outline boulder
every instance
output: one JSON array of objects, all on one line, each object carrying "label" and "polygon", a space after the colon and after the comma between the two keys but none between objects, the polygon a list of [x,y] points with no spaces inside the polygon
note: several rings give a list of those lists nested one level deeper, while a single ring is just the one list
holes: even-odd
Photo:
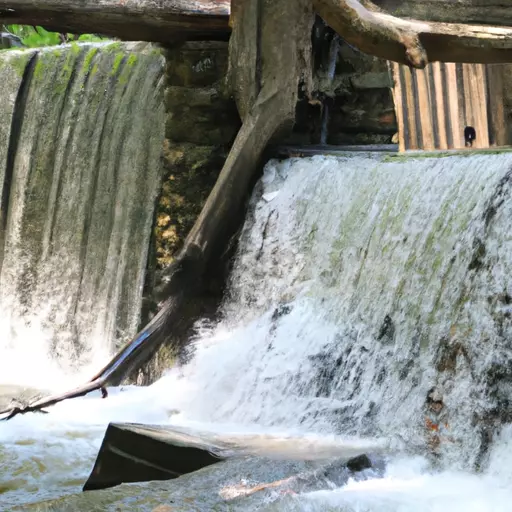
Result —
[{"label": "boulder", "polygon": [[214,444],[198,436],[173,428],[135,424],[119,424],[111,423],[107,429],[93,469],[83,488],[84,491],[109,488],[124,483],[157,480],[170,480],[224,460],[227,456],[226,447]]},{"label": "boulder", "polygon": [[350,471],[355,472],[353,473],[362,471],[366,469],[372,468],[372,463],[370,459],[365,453],[361,455],[357,456],[350,459],[346,462],[346,466]]},{"label": "boulder", "polygon": [[[345,443],[343,439],[337,440],[327,439],[323,442],[303,436],[284,437],[265,433],[258,434],[242,433],[211,433],[194,431],[177,427],[122,423],[111,423],[107,429],[93,469],[83,488],[84,491],[102,489],[116,486],[122,483],[145,482],[155,480],[171,480],[228,459],[255,458],[262,460],[282,461],[318,461],[320,470],[315,478],[321,475],[331,481],[345,482],[349,475],[370,467],[375,467],[368,456],[362,454],[364,448]],[[308,485],[313,476],[302,475],[296,480]],[[371,447],[377,456],[384,447],[374,443]],[[324,467],[323,462],[332,461]]]}]

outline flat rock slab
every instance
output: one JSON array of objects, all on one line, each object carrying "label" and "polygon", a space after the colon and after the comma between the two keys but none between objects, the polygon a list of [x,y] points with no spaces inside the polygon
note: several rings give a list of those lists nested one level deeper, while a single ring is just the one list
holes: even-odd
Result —
[{"label": "flat rock slab", "polygon": [[173,479],[224,460],[229,454],[227,446],[217,445],[194,434],[190,434],[178,429],[165,427],[136,424],[120,424],[110,423],[107,429],[93,469],[83,488],[84,491],[109,488],[123,483]]},{"label": "flat rock slab", "polygon": [[357,442],[348,442],[340,438],[328,437],[322,440],[305,436],[281,436],[269,434],[251,434],[217,433],[194,431],[180,427],[161,426],[125,423],[111,423],[107,429],[93,469],[83,488],[84,491],[109,488],[125,483],[144,482],[156,480],[171,480],[225,460],[231,458],[248,456],[285,461],[325,461],[334,460],[337,468],[340,464],[352,471],[360,471],[372,465],[365,453],[379,454],[387,451],[386,442],[369,440]]}]

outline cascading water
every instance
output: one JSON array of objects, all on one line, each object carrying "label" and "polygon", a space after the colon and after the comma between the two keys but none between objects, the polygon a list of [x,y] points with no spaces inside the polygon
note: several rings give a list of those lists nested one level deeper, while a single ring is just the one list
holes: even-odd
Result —
[{"label": "cascading water", "polygon": [[164,128],[163,85],[163,58],[151,45],[107,43],[98,45],[73,45],[38,51],[4,52],[0,59],[0,77],[5,88],[1,109],[0,144],[1,227],[0,242],[0,384],[24,383],[49,388],[64,371],[76,381],[78,369],[95,371],[115,349],[114,344],[132,336],[138,327],[154,204],[160,181],[160,159]]},{"label": "cascading water", "polygon": [[[296,495],[269,492],[261,499],[231,499],[229,493],[241,479],[270,482],[295,469],[251,462],[215,465],[176,481],[125,486],[112,490],[72,496],[41,506],[40,510],[113,510],[123,505],[151,511],[158,504],[179,504],[179,510],[258,510],[431,511],[506,511],[511,498],[510,441],[508,398],[510,394],[512,263],[512,153],[431,158],[391,157],[372,155],[310,158],[269,163],[254,192],[219,325],[200,328],[191,363],[173,370],[149,388],[126,388],[105,400],[91,397],[57,405],[48,415],[19,417],[1,427],[0,461],[9,460],[9,470],[0,485],[11,504],[74,492],[78,479],[87,477],[106,421],[135,421],[193,426],[202,430],[303,437],[306,442],[292,441],[309,455],[323,450],[335,456],[340,442],[367,450],[388,447],[387,467],[381,475],[371,471],[341,486],[326,481]],[[431,391],[441,410],[426,400]]]}]

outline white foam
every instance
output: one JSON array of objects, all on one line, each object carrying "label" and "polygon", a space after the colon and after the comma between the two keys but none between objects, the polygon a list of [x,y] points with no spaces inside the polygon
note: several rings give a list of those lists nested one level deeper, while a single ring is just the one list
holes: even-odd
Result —
[{"label": "white foam", "polygon": [[[480,441],[470,420],[476,407],[487,407],[489,399],[475,381],[472,372],[484,373],[490,355],[499,353],[499,341],[487,298],[504,287],[512,292],[512,256],[505,213],[511,208],[510,197],[501,205],[490,230],[485,231],[484,212],[497,185],[510,168],[512,156],[502,155],[425,159],[404,163],[383,162],[373,157],[361,155],[349,158],[320,157],[269,164],[256,193],[242,237],[221,325],[201,329],[193,360],[185,367],[171,370],[151,387],[115,389],[106,401],[95,396],[59,404],[46,416],[30,415],[0,426],[0,438],[11,448],[29,438],[36,438],[35,446],[13,450],[12,472],[35,450],[54,455],[54,443],[59,443],[63,462],[75,448],[75,438],[67,439],[66,432],[74,432],[88,440],[77,451],[83,455],[73,458],[77,474],[86,476],[103,430],[109,420],[171,424],[236,436],[256,450],[269,451],[269,439],[278,453],[310,453],[313,458],[365,451],[392,450],[395,457],[384,478],[350,483],[341,489],[311,493],[292,501],[304,509],[324,510],[326,506],[353,511],[502,511],[510,502],[511,474],[503,457],[512,436],[505,430],[491,453],[489,469],[479,476],[470,472]],[[427,391],[434,383],[441,386],[454,442],[447,444],[440,460],[441,468],[433,473],[424,459],[415,455],[425,453],[424,406]],[[463,355],[457,355],[457,381],[451,382],[436,374],[435,363],[440,338],[452,335],[470,349],[475,366],[471,370]],[[485,237],[488,258],[494,258],[491,272],[482,272],[477,280],[467,273],[476,238]],[[50,360],[45,374],[39,372],[45,348],[35,350],[33,362],[18,373],[19,382],[41,383],[44,375],[52,372]],[[379,334],[386,314],[393,319],[394,333]],[[23,360],[22,352],[7,361],[4,350],[0,366]],[[63,471],[57,463],[53,482],[63,478]],[[469,290],[461,303],[461,291]]]}]

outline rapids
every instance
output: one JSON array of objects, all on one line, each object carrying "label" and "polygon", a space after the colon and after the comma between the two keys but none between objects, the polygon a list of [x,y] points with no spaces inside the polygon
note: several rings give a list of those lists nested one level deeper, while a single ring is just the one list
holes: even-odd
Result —
[{"label": "rapids", "polygon": [[[95,395],[58,404],[46,415],[28,415],[0,425],[0,510],[15,510],[32,502],[31,510],[152,510],[159,504],[170,504],[174,510],[333,510],[360,512],[506,511],[512,499],[512,430],[507,424],[507,400],[510,391],[512,264],[512,179],[512,153],[416,158],[368,154],[270,161],[254,192],[218,324],[199,323],[191,345],[193,357],[187,365],[171,369],[151,387],[118,387],[106,401]],[[219,464],[173,481],[119,486],[113,490],[78,493],[89,472],[108,421],[126,421],[185,426],[204,431],[241,437],[262,448],[262,456]],[[367,470],[343,483],[317,478],[304,488],[273,489],[245,496],[239,487],[315,473],[325,459],[359,451],[384,454],[385,468]],[[434,386],[444,405],[441,415],[447,429],[436,445],[424,423],[429,414],[427,396]],[[37,367],[18,366],[16,372],[0,373],[0,385],[37,385]],[[307,460],[274,461],[265,450],[267,439],[278,440],[279,450]],[[52,382],[38,382],[53,389],[67,385],[70,377],[55,370]],[[0,369],[16,364],[0,352]]]}]

